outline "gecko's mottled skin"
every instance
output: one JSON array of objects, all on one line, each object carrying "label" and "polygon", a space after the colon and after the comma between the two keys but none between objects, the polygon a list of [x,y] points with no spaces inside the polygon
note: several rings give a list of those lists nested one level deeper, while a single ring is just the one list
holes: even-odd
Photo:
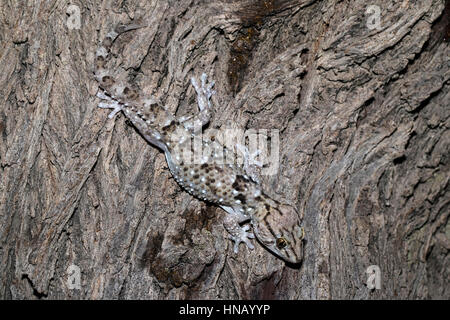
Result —
[{"label": "gecko's mottled skin", "polygon": [[[103,100],[98,107],[114,109],[109,115],[110,119],[118,112],[122,111],[149,143],[161,149],[164,153],[171,172],[178,184],[194,196],[218,205],[227,212],[224,225],[235,245],[233,250],[237,253],[240,242],[244,242],[251,250],[254,246],[249,239],[256,237],[261,244],[277,256],[288,262],[296,264],[301,263],[303,256],[303,230],[300,217],[295,208],[272,199],[263,192],[260,185],[246,175],[246,171],[238,165],[225,163],[223,153],[213,151],[217,150],[218,142],[201,142],[204,148],[212,148],[212,152],[203,157],[198,161],[187,161],[183,155],[191,153],[192,140],[209,121],[211,112],[210,97],[215,93],[212,89],[214,83],[207,83],[206,73],[202,75],[200,84],[192,77],[191,82],[196,91],[200,111],[194,116],[177,118],[154,100],[142,96],[140,92],[125,82],[115,79],[108,71],[106,66],[111,56],[110,49],[115,39],[122,33],[140,27],[135,25],[123,26],[121,25],[107,35],[96,54],[95,69],[95,77],[99,84],[99,97]],[[252,234],[248,222],[253,227]]]}]

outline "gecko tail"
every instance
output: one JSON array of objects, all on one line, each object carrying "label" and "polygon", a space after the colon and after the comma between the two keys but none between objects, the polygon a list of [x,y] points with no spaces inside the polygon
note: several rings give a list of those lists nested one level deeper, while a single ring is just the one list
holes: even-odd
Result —
[{"label": "gecko tail", "polygon": [[112,45],[118,36],[128,31],[134,30],[146,27],[146,25],[142,24],[118,24],[113,30],[109,32],[103,40],[96,52],[94,71],[95,78],[101,85],[103,89],[108,91],[114,83],[111,76],[106,69],[106,63],[110,60],[111,56],[111,49]]}]

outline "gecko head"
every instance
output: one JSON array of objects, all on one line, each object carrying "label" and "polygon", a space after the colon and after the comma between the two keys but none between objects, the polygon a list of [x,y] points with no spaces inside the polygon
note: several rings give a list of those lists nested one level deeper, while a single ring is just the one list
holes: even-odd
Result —
[{"label": "gecko head", "polygon": [[296,209],[290,205],[277,203],[273,201],[265,202],[258,211],[257,218],[253,223],[254,233],[258,241],[263,244],[266,248],[280,258],[287,262],[294,264],[300,264],[303,258],[303,247],[304,231],[301,225],[301,219]]}]

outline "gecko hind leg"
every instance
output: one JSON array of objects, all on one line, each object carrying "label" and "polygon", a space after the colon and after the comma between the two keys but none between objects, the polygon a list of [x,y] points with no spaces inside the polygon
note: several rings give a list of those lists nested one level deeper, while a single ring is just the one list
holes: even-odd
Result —
[{"label": "gecko hind leg", "polygon": [[256,238],[252,232],[248,232],[251,226],[247,225],[241,226],[240,224],[244,222],[249,219],[249,217],[237,212],[231,208],[222,206],[223,209],[228,212],[224,220],[223,224],[225,228],[229,234],[229,238],[234,242],[233,250],[236,255],[239,250],[239,245],[241,242],[245,243],[250,250],[254,250],[254,247],[250,240]]}]

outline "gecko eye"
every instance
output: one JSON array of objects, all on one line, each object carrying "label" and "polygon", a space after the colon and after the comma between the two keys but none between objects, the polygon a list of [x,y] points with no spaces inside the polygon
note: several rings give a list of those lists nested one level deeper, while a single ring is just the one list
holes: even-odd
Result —
[{"label": "gecko eye", "polygon": [[287,246],[288,243],[286,239],[282,237],[278,238],[277,238],[276,242],[276,246],[280,249],[281,249]]}]

